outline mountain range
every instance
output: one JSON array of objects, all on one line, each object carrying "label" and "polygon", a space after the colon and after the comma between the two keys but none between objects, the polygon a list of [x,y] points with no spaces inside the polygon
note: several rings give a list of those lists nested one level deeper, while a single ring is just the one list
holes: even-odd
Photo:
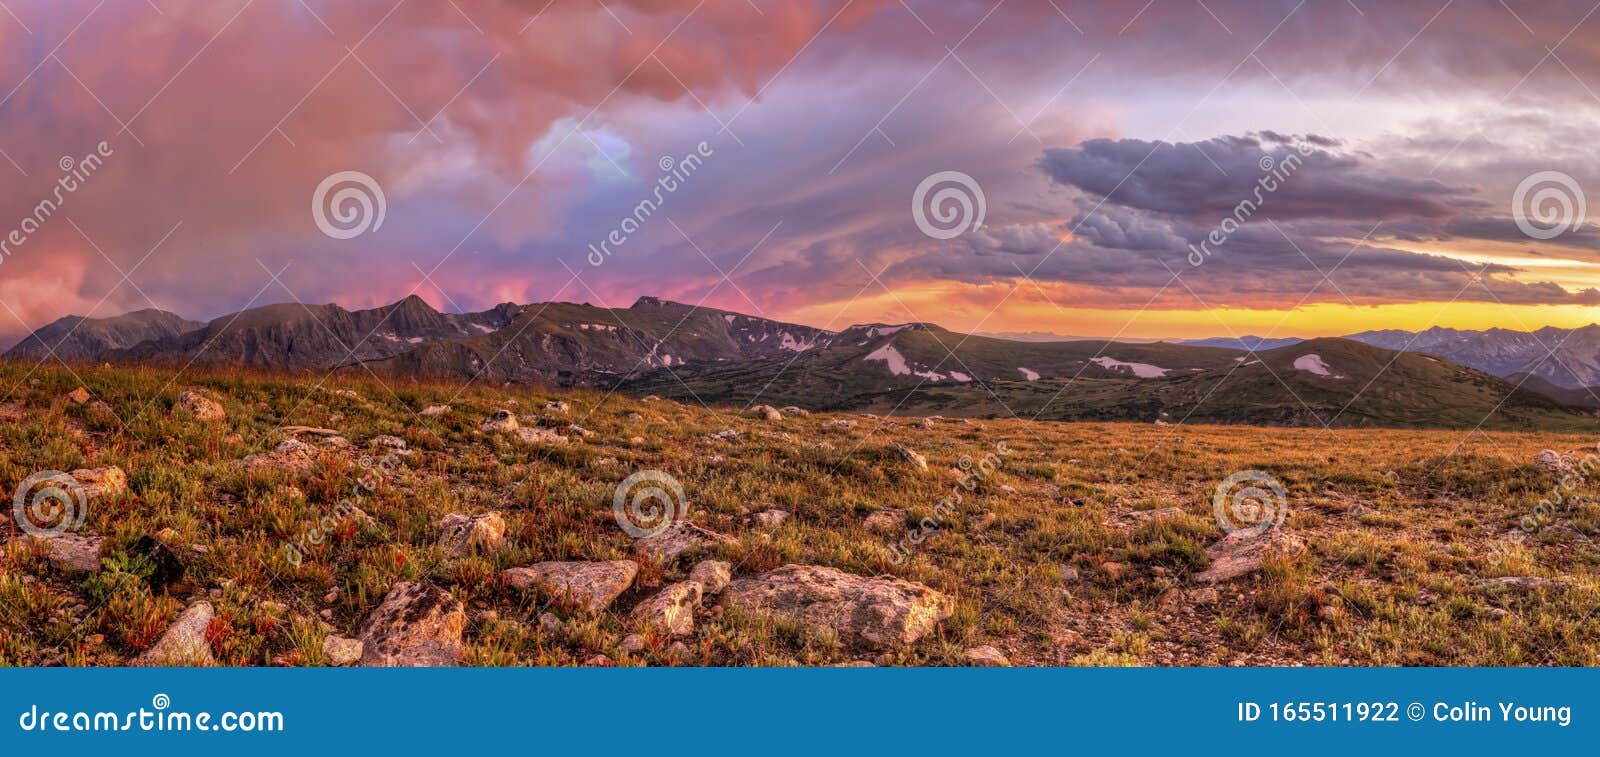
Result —
[{"label": "mountain range", "polygon": [[643,296],[628,309],[572,303],[504,304],[483,312],[446,314],[414,296],[388,306],[354,312],[335,305],[278,304],[242,311],[202,324],[154,309],[104,319],[64,318],[36,331],[4,355],[6,359],[249,366],[284,371],[357,371],[395,380],[419,379],[594,388],[713,404],[767,403],[815,409],[1046,419],[1422,427],[1594,428],[1600,397],[1588,387],[1600,383],[1600,326],[1530,332],[1433,329],[1421,332],[1383,331],[1308,340],[1243,337],[1176,343],[1083,339],[1027,341],[957,333],[928,323],[855,325],[838,332]]}]

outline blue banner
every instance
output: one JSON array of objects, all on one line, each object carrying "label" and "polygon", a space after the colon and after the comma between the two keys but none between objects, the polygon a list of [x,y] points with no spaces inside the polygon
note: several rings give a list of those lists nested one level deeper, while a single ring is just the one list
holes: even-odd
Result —
[{"label": "blue banner", "polygon": [[528,753],[856,754],[1065,753],[1109,750],[1109,754],[1261,752],[1280,747],[1294,754],[1342,754],[1358,748],[1388,753],[1410,748],[1461,753],[1549,748],[1593,750],[1600,674],[1590,670],[1558,669],[777,669],[275,670],[20,669],[0,673],[0,753],[172,754],[176,750],[204,749],[231,755],[358,749],[385,755],[486,748]]}]

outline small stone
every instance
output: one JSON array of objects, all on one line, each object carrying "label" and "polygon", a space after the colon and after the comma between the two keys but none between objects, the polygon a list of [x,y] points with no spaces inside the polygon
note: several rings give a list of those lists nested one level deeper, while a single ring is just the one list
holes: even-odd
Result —
[{"label": "small stone", "polygon": [[681,641],[675,641],[667,648],[667,653],[672,656],[678,658],[687,657],[690,653],[690,648]]},{"label": "small stone", "polygon": [[336,587],[325,594],[322,598],[323,603],[328,604],[332,604],[338,601],[339,595],[339,590]]},{"label": "small stone", "polygon": [[1569,466],[1561,454],[1553,450],[1545,449],[1538,453],[1534,460],[1535,467],[1542,471],[1553,474],[1560,474]]},{"label": "small stone", "polygon": [[133,664],[142,667],[198,667],[213,666],[215,662],[206,632],[214,616],[214,609],[209,602],[198,602],[183,612],[167,630],[158,641],[136,659]]},{"label": "small stone", "polygon": [[810,416],[811,412],[797,406],[788,406],[780,409],[780,411],[783,415],[790,416],[803,417]]},{"label": "small stone", "polygon": [[963,655],[963,659],[968,665],[980,667],[1010,667],[1011,663],[1001,650],[993,646],[985,645],[966,649]]},{"label": "small stone", "polygon": [[562,414],[569,412],[569,404],[563,401],[550,401],[545,404],[546,412]]},{"label": "small stone", "polygon": [[1210,563],[1206,569],[1194,577],[1201,584],[1214,584],[1234,579],[1260,570],[1264,559],[1270,555],[1293,555],[1303,551],[1304,547],[1300,541],[1281,528],[1273,527],[1262,533],[1247,529],[1232,532],[1205,550]]},{"label": "small stone", "polygon": [[638,634],[629,634],[618,644],[618,650],[631,653],[636,652],[644,648],[644,642],[642,637]]},{"label": "small stone", "polygon": [[218,422],[226,419],[226,412],[220,404],[196,391],[190,390],[180,394],[177,402],[179,408],[201,422]]},{"label": "small stone", "polygon": [[681,522],[670,525],[660,532],[639,540],[635,544],[635,552],[653,557],[669,565],[681,557],[712,550],[720,546],[736,544],[738,540],[708,530],[687,522]]},{"label": "small stone", "polygon": [[371,438],[368,443],[371,447],[401,451],[406,450],[408,446],[407,442],[401,437],[390,435],[379,435]]},{"label": "small stone", "polygon": [[93,397],[86,388],[81,386],[63,396],[66,401],[76,405],[83,405],[89,402]]},{"label": "small stone", "polygon": [[541,427],[523,427],[514,430],[517,437],[525,443],[561,446],[569,444],[569,439],[553,429]]},{"label": "small stone", "polygon": [[362,659],[364,652],[364,645],[362,641],[335,635],[330,635],[324,638],[323,651],[332,666],[341,667],[353,665]]},{"label": "small stone", "polygon": [[451,414],[452,408],[447,405],[432,405],[423,409],[420,413],[423,417],[436,418]]},{"label": "small stone", "polygon": [[465,608],[449,592],[429,583],[398,582],[363,624],[360,636],[363,647],[362,665],[370,667],[435,667],[455,665],[461,649],[461,638],[466,625]]},{"label": "small stone", "polygon": [[128,479],[124,471],[118,467],[112,466],[103,468],[74,470],[69,474],[80,486],[82,494],[91,501],[103,498],[115,497],[128,491]]},{"label": "small stone", "polygon": [[131,549],[131,554],[142,556],[149,560],[153,570],[146,580],[153,590],[159,592],[167,586],[182,580],[186,569],[180,558],[160,539],[148,535],[140,537]]},{"label": "small stone", "polygon": [[1343,614],[1339,607],[1332,605],[1323,605],[1318,608],[1317,615],[1321,620],[1330,622],[1335,621]]},{"label": "small stone", "polygon": [[919,453],[904,445],[896,442],[893,447],[898,454],[905,460],[919,470],[924,471],[928,470],[928,464],[925,457]]},{"label": "small stone", "polygon": [[781,421],[784,415],[777,409],[769,405],[756,405],[746,410],[746,415],[751,417],[760,418],[769,421]]},{"label": "small stone", "polygon": [[1110,579],[1114,581],[1120,580],[1126,572],[1126,566],[1120,563],[1113,561],[1107,561],[1100,565],[1101,569],[1105,572]]},{"label": "small stone", "polygon": [[607,656],[600,653],[589,658],[585,661],[584,665],[590,667],[612,667],[613,661]]},{"label": "small stone", "polygon": [[93,572],[100,569],[100,555],[105,539],[102,537],[70,532],[54,533],[45,532],[29,537],[38,542],[49,546],[47,558],[56,569],[69,572]]},{"label": "small stone", "polygon": [[673,637],[683,637],[692,634],[694,627],[694,611],[700,604],[704,590],[697,581],[686,581],[666,587],[656,595],[642,603],[633,610],[632,619],[656,627]]},{"label": "small stone", "polygon": [[1071,567],[1062,568],[1061,575],[1061,581],[1068,584],[1079,582],[1080,578],[1079,571],[1075,568]]},{"label": "small stone", "polygon": [[498,410],[481,424],[481,430],[485,433],[512,432],[516,431],[520,425],[515,415],[508,410]]},{"label": "small stone", "polygon": [[721,593],[730,581],[732,568],[731,563],[721,561],[707,560],[696,564],[690,573],[690,580],[700,583],[706,596],[714,596]]},{"label": "small stone", "polygon": [[540,614],[538,621],[540,628],[545,632],[551,634],[558,634],[563,632],[567,625],[557,616],[549,612],[545,612]]},{"label": "small stone", "polygon": [[772,531],[778,529],[789,519],[790,515],[787,511],[773,509],[758,513],[754,516],[755,524],[758,529],[768,531]]},{"label": "small stone", "polygon": [[1208,607],[1216,605],[1220,600],[1220,595],[1217,589],[1210,587],[1206,587],[1196,591],[1191,594],[1191,599],[1196,605]]},{"label": "small stone", "polygon": [[453,556],[460,557],[468,555],[475,550],[481,553],[490,553],[500,548],[504,541],[506,522],[497,511],[478,515],[450,514],[441,519],[438,524],[441,534],[437,543]]},{"label": "small stone", "polygon": [[906,510],[890,509],[888,510],[878,510],[871,513],[865,518],[864,525],[870,531],[884,535],[892,535],[905,530],[907,514]]},{"label": "small stone", "polygon": [[628,560],[603,562],[543,562],[528,567],[508,569],[501,574],[510,587],[525,590],[540,586],[553,593],[562,595],[594,612],[602,611],[631,586],[638,572],[638,563]]},{"label": "small stone", "polygon": [[868,578],[821,566],[787,565],[761,575],[732,581],[723,595],[722,605],[789,619],[813,630],[827,632],[847,644],[856,644],[875,649],[890,649],[914,642],[936,629],[954,610],[954,599],[921,584],[890,577]]}]

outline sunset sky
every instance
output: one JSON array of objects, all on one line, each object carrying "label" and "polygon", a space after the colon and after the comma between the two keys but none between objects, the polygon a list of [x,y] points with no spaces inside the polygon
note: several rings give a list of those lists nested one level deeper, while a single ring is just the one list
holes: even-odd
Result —
[{"label": "sunset sky", "polygon": [[[1541,171],[1571,177],[1561,196],[1600,188],[1600,19],[1592,2],[1311,0],[1307,2],[988,0],[4,0],[0,41],[0,240],[54,199],[60,205],[0,257],[0,346],[66,314],[105,316],[155,306],[202,321],[246,307],[293,300],[369,308],[416,293],[444,311],[553,300],[625,306],[644,294],[837,329],[859,322],[931,321],[956,330],[1137,337],[1334,335],[1375,328],[1576,326],[1600,320],[1600,234],[1587,219],[1542,240],[1521,231],[1512,214],[1519,183]],[[371,175],[385,194],[383,223],[347,240],[319,231],[312,199],[324,178],[345,170]],[[918,229],[912,196],[928,175],[959,170],[982,187],[983,225],[943,240]],[[1191,252],[1257,190],[1270,165],[1285,176],[1198,267]],[[75,191],[59,194],[65,157],[79,163],[104,141],[109,156]],[[647,198],[661,204],[596,266],[591,253]],[[682,177],[672,192],[658,188],[668,158]]]}]

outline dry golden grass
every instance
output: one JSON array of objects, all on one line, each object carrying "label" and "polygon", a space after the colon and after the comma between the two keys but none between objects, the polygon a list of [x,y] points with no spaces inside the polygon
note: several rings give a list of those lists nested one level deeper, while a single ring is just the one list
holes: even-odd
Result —
[{"label": "dry golden grass", "polygon": [[[1593,665],[1600,661],[1600,553],[1589,542],[1600,529],[1600,507],[1573,505],[1523,541],[1517,525],[1558,483],[1531,463],[1540,449],[1593,449],[1595,438],[1555,434],[1077,424],[813,415],[774,422],[738,417],[736,411],[578,392],[399,384],[192,370],[0,367],[0,482],[11,488],[33,472],[117,465],[129,473],[130,493],[90,507],[87,526],[110,539],[104,568],[88,578],[60,573],[22,538],[0,547],[0,664],[118,665],[133,659],[193,599],[210,596],[219,613],[208,634],[219,661],[232,665],[325,665],[320,641],[329,631],[352,635],[394,581],[425,579],[447,588],[470,608],[464,663],[475,665],[569,665],[605,653],[619,664],[824,665],[873,658],[785,622],[729,611],[704,613],[685,652],[650,634],[637,653],[617,649],[635,627],[624,610],[675,575],[650,563],[612,612],[593,615],[500,585],[498,571],[543,560],[628,559],[633,540],[617,526],[611,505],[617,483],[638,470],[660,470],[682,482],[695,522],[740,540],[723,551],[743,575],[789,563],[821,564],[864,575],[894,574],[956,596],[957,610],[936,635],[876,661],[904,665],[958,664],[966,647],[994,643],[1020,665]],[[1270,472],[1288,491],[1289,527],[1309,548],[1208,593],[1193,580],[1221,532],[1212,514],[1212,493],[1220,479],[1246,468]],[[339,519],[296,567],[284,548],[314,528],[360,480],[370,437],[400,435],[413,450],[358,503],[373,520]],[[239,459],[273,448],[290,424],[337,428],[354,444],[350,454],[329,456],[306,476],[244,471]],[[435,544],[441,515],[501,510],[509,522],[506,546],[491,554],[453,559]],[[565,446],[530,445],[478,431],[482,419],[513,402],[524,423],[579,424],[595,434]],[[126,550],[146,534],[161,534],[189,564],[184,581],[153,592]],[[909,526],[933,518],[940,526],[897,561],[890,537],[866,529],[865,516],[878,509],[905,509]],[[227,422],[203,425],[172,410],[178,393],[201,388],[226,406]],[[962,459],[979,462],[1003,443],[1010,453],[947,510]],[[1543,576],[1561,583],[1538,589],[1484,589],[1481,578]],[[770,535],[756,529],[749,515],[775,506],[794,516]],[[926,455],[930,470],[920,472],[900,457],[894,442]],[[78,406],[58,400],[82,382],[98,402]],[[568,621],[559,634],[541,629],[537,617],[549,609]],[[418,409],[445,402],[455,411],[440,419],[421,418]],[[724,428],[742,432],[738,444],[708,439]],[[565,415],[544,411],[550,398],[570,403]],[[1138,516],[1160,508],[1180,508],[1179,515]]]}]

